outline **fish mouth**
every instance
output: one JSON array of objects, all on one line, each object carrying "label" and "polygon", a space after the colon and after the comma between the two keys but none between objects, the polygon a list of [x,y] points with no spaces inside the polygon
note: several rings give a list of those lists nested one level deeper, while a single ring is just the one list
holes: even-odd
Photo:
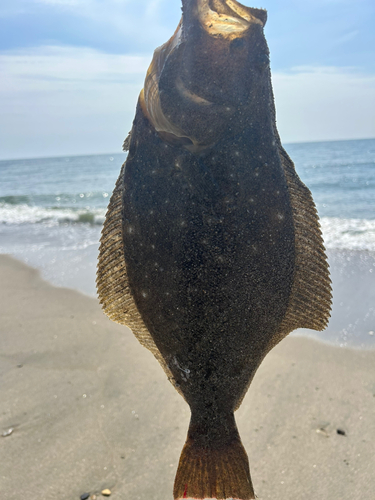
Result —
[{"label": "fish mouth", "polygon": [[[186,6],[186,12],[191,11],[192,15],[196,17],[205,31],[212,36],[218,36],[231,39],[237,37],[245,31],[249,29],[250,25],[255,23],[264,26],[267,19],[267,12],[263,9],[257,9],[244,6],[235,0],[195,0],[183,2],[183,5],[195,3],[192,9],[190,4]],[[185,10],[183,6],[183,19],[185,14]]]},{"label": "fish mouth", "polygon": [[[246,7],[235,0],[182,0],[182,18],[175,32],[168,42],[155,50],[153,59],[147,73],[144,86],[140,96],[140,104],[144,113],[162,140],[198,153],[214,145],[238,107],[247,99],[234,97],[230,87],[225,89],[225,79],[235,88],[239,88],[237,83],[249,81],[243,75],[236,80],[235,74],[242,74],[244,67],[249,67],[250,61],[237,54],[245,54],[251,42],[256,49],[264,36],[263,29],[267,19],[266,10]],[[235,72],[228,69],[225,60],[232,61]]]}]

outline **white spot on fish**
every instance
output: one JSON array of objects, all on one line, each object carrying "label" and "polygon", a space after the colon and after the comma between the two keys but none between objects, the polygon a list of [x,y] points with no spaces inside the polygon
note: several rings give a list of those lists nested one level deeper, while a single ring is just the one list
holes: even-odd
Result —
[{"label": "white spot on fish", "polygon": [[141,293],[142,297],[147,298],[148,294],[145,292],[143,292]]},{"label": "white spot on fish", "polygon": [[178,362],[175,356],[174,356],[172,360],[173,364],[180,370],[181,374],[182,380],[187,381],[187,380],[190,376],[190,369],[182,367]]},{"label": "white spot on fish", "polygon": [[129,226],[127,230],[128,233],[130,234],[134,232],[134,228],[131,226]]}]

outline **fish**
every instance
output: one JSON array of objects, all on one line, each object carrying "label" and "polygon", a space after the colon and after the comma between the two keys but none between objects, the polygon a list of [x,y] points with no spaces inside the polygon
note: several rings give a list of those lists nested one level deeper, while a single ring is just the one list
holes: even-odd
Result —
[{"label": "fish", "polygon": [[173,36],[155,51],[138,101],[132,129],[124,144],[128,154],[111,197],[101,237],[97,277],[98,296],[104,311],[111,319],[130,328],[141,344],[153,353],[173,385],[191,408],[191,420],[177,470],[173,491],[174,499],[255,499],[247,454],[242,444],[234,417],[260,364],[269,351],[295,328],[325,329],[329,318],[331,306],[331,281],[317,213],[310,191],[299,179],[292,161],[282,146],[277,130],[270,69],[269,51],[264,34],[267,11],[245,6],[234,0],[182,0],[182,17]]}]

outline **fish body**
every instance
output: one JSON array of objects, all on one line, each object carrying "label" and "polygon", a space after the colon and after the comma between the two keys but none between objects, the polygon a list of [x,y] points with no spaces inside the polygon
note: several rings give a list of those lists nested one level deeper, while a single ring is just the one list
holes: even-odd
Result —
[{"label": "fish body", "polygon": [[256,371],[267,352],[292,330],[299,327],[323,329],[328,321],[331,298],[328,270],[315,207],[310,193],[297,176],[292,162],[282,147],[276,129],[268,50],[263,31],[267,12],[245,7],[233,0],[184,0],[182,20],[171,40],[156,50],[140,96],[128,146],[129,152],[112,197],[102,235],[97,284],[102,305],[109,317],[130,327],[143,345],[149,348],[160,362],[172,383],[188,403],[192,413],[188,435],[177,472],[174,489],[174,498],[255,498],[246,453],[240,441],[233,414],[240,404]]}]

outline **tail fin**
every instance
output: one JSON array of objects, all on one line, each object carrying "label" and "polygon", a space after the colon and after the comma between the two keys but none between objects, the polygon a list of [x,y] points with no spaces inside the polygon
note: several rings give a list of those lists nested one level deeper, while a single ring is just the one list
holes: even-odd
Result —
[{"label": "tail fin", "polygon": [[175,500],[186,499],[231,499],[248,500],[256,498],[254,492],[250,476],[248,458],[239,436],[233,414],[230,419],[226,420],[223,426],[223,433],[217,428],[203,434],[202,427],[198,430],[192,419],[190,425],[187,439],[181,455],[174,485],[174,496]]}]

